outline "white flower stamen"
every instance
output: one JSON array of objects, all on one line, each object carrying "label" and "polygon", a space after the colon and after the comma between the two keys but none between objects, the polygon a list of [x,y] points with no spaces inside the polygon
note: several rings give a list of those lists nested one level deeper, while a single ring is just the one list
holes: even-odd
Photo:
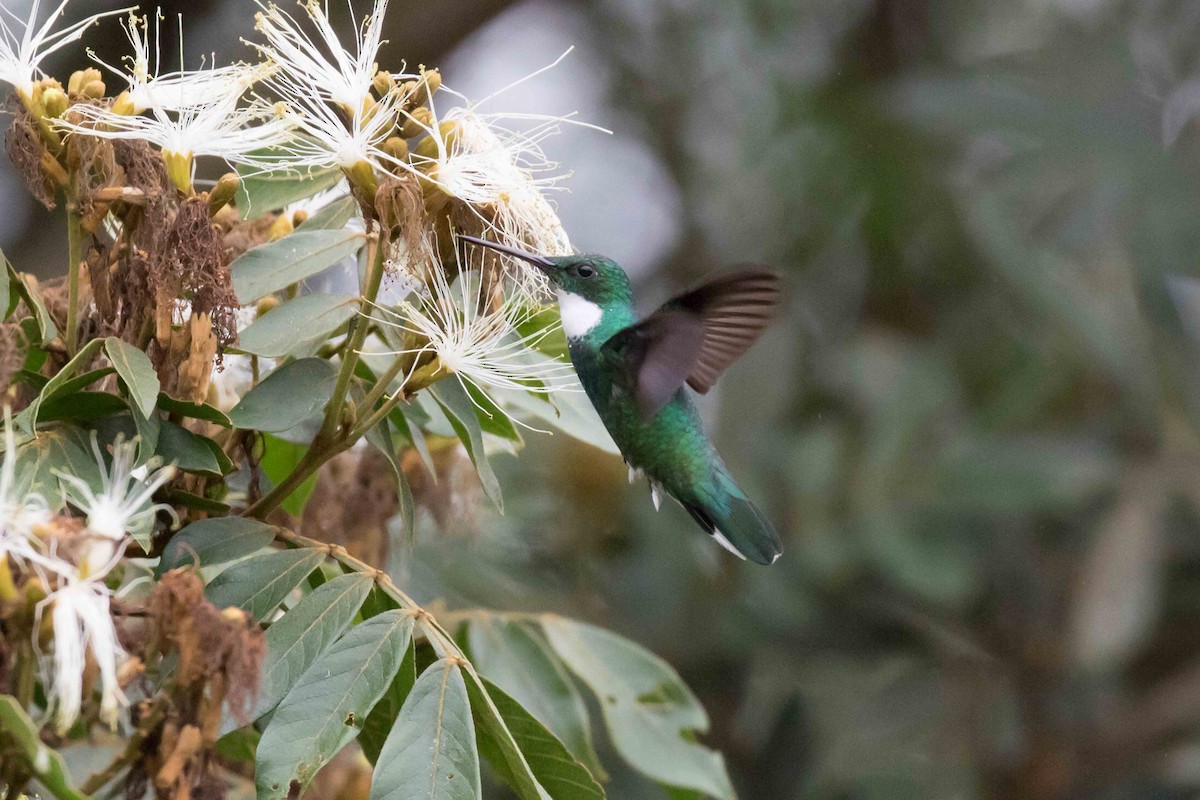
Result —
[{"label": "white flower stamen", "polygon": [[522,334],[519,329],[533,320],[539,309],[530,305],[527,297],[518,292],[510,293],[497,304],[492,302],[492,283],[484,278],[478,269],[463,272],[451,287],[443,267],[431,258],[427,279],[428,293],[416,302],[404,301],[394,310],[384,308],[381,322],[427,342],[416,349],[396,351],[392,355],[415,354],[414,366],[421,361],[419,355],[431,352],[437,356],[439,367],[454,375],[463,386],[486,396],[489,390],[506,390],[549,394],[575,388],[574,371],[569,364],[538,354],[535,349],[542,340],[556,331],[556,325],[541,328],[533,333]]},{"label": "white flower stamen", "polygon": [[[0,80],[11,85],[26,98],[32,95],[35,82],[45,75],[40,66],[45,58],[67,45],[80,40],[87,28],[103,18],[131,11],[129,7],[98,13],[57,30],[55,26],[71,0],[63,0],[39,27],[37,21],[41,0],[33,0],[27,20],[22,20],[0,3]],[[21,28],[20,37],[5,19],[5,15]]]}]

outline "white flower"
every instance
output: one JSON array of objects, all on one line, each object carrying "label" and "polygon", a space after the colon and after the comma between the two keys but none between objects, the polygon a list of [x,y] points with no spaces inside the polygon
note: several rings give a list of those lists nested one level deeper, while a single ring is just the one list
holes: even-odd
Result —
[{"label": "white flower", "polygon": [[284,96],[316,95],[347,109],[360,108],[367,97],[378,69],[378,52],[382,41],[381,32],[389,0],[375,0],[372,11],[357,29],[353,52],[343,45],[328,17],[328,7],[315,0],[300,3],[318,35],[311,37],[294,17],[274,4],[255,0],[261,10],[256,16],[256,28],[266,40],[265,44],[250,43],[264,56],[281,68],[277,87]]},{"label": "white flower", "polygon": [[[149,109],[172,111],[213,104],[233,93],[240,97],[252,83],[262,77],[263,69],[259,66],[239,64],[195,70],[181,70],[165,73],[160,70],[161,47],[160,43],[161,15],[156,15],[154,36],[155,46],[153,69],[151,63],[149,18],[132,14],[122,24],[133,51],[131,55],[123,57],[128,69],[120,69],[101,60],[94,53],[88,52],[92,59],[122,77],[128,85],[127,95],[135,112],[139,114]],[[180,61],[183,62],[182,29],[182,17],[180,17]]]},{"label": "white flower", "polygon": [[371,93],[373,80],[378,71],[377,61],[387,0],[377,0],[356,34],[352,50],[342,43],[329,20],[327,7],[314,0],[301,3],[315,36],[300,21],[277,6],[257,0],[262,11],[256,16],[256,27],[267,42],[253,44],[275,69],[265,83],[278,97],[274,112],[297,132],[294,140],[285,145],[281,159],[265,159],[261,165],[264,169],[278,168],[281,163],[293,168],[350,168],[363,161],[390,172],[411,167],[385,153],[380,145],[394,133],[407,93],[397,86],[376,102]]},{"label": "white flower", "polygon": [[43,574],[46,570],[59,571],[60,563],[43,555],[35,531],[51,522],[52,512],[44,496],[30,491],[16,475],[18,453],[10,410],[4,407],[4,453],[0,468],[0,561],[10,556],[20,564],[34,569]]},{"label": "white flower", "polygon": [[80,124],[57,119],[56,127],[78,134],[114,139],[141,139],[159,147],[167,157],[174,156],[189,162],[196,156],[220,157],[235,164],[250,161],[253,151],[277,146],[288,139],[286,127],[278,120],[267,118],[261,108],[239,105],[240,95],[250,84],[249,73],[244,73],[236,79],[241,91],[231,90],[212,101],[171,111],[161,108],[151,108],[148,116],[122,114],[102,106],[78,104],[72,108],[83,120]]},{"label": "white flower", "polygon": [[553,207],[542,192],[553,188],[566,177],[543,153],[540,142],[559,131],[563,118],[537,116],[538,124],[528,131],[519,132],[506,129],[499,124],[504,115],[481,115],[468,108],[455,108],[425,129],[437,153],[420,165],[443,191],[469,205],[503,243],[551,255],[572,253],[568,237]]},{"label": "white flower", "polygon": [[453,374],[465,388],[486,395],[489,389],[538,392],[547,394],[572,388],[574,374],[570,365],[541,355],[534,348],[557,329],[552,325],[523,335],[518,328],[534,321],[539,309],[529,305],[527,297],[518,291],[505,295],[503,286],[486,279],[479,270],[463,271],[452,288],[442,266],[431,259],[427,277],[428,292],[416,302],[403,301],[393,310],[384,308],[385,318],[379,321],[425,341],[421,346],[391,354],[416,354],[414,369],[421,363],[420,354],[432,353],[437,356],[438,368]]},{"label": "white flower", "polygon": [[43,665],[43,670],[50,673],[45,681],[58,733],[65,734],[77,719],[81,708],[83,675],[89,649],[99,672],[101,692],[100,719],[111,727],[116,725],[119,708],[126,701],[117,680],[118,664],[126,656],[119,643],[110,610],[110,591],[103,581],[103,575],[96,575],[88,579],[73,577],[65,579],[64,584],[39,604],[39,615],[50,603],[54,646],[50,666]]},{"label": "white flower", "polygon": [[[18,92],[27,98],[31,96],[35,82],[44,75],[40,65],[45,58],[63,47],[80,39],[87,28],[102,18],[131,11],[129,7],[95,14],[55,31],[55,24],[63,14],[70,0],[63,0],[39,27],[37,21],[41,0],[33,0],[27,20],[21,20],[0,2],[0,80],[14,86]],[[5,19],[5,15],[21,29],[20,37]]]},{"label": "white flower", "polygon": [[118,440],[113,447],[112,462],[109,471],[104,471],[104,459],[95,437],[92,443],[94,453],[101,470],[101,490],[97,493],[83,480],[76,476],[58,473],[69,503],[86,515],[86,526],[91,542],[77,557],[77,564],[82,578],[106,573],[123,553],[128,535],[145,540],[150,533],[158,511],[174,513],[170,506],[150,503],[153,493],[174,475],[173,466],[163,467],[150,474],[143,468],[135,468],[136,443]]}]

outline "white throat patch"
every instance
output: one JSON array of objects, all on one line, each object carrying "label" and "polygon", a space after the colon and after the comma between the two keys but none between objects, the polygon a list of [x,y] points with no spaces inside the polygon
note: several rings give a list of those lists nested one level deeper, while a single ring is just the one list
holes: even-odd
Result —
[{"label": "white throat patch", "polygon": [[602,308],[579,295],[558,290],[557,294],[563,331],[568,339],[578,339],[584,337],[599,324],[603,315]]}]

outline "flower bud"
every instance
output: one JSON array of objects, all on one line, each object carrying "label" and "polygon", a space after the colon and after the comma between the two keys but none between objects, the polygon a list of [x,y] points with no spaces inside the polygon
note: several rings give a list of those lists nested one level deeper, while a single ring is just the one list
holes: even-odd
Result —
[{"label": "flower bud", "polygon": [[98,100],[104,98],[107,90],[105,83],[98,79],[89,82],[82,87],[81,95],[90,99],[94,99]]},{"label": "flower bud", "polygon": [[68,78],[68,95],[82,95],[92,97],[86,89],[95,82],[100,84],[101,92],[96,98],[103,96],[104,83],[102,74],[97,68],[89,68],[76,71]]},{"label": "flower bud", "polygon": [[208,198],[210,217],[215,215],[233,200],[240,186],[240,177],[235,173],[227,173],[219,179],[217,183],[209,193]]},{"label": "flower bud", "polygon": [[426,132],[428,128],[432,123],[434,118],[432,112],[427,108],[421,107],[413,110],[404,124],[401,129],[400,134],[402,138],[409,139],[417,137]]},{"label": "flower bud", "polygon": [[67,95],[61,88],[53,87],[48,87],[42,92],[41,103],[46,116],[49,118],[56,119],[62,117],[70,105],[70,102]]},{"label": "flower bud", "polygon": [[442,82],[439,70],[435,69],[427,70],[421,68],[421,79],[415,88],[413,95],[413,101],[415,105],[420,106],[425,105],[436,91],[440,88]]},{"label": "flower bud", "polygon": [[280,303],[279,298],[273,295],[269,295],[259,300],[256,306],[256,316],[260,317],[277,307]]},{"label": "flower bud", "polygon": [[137,109],[128,91],[124,91],[114,101],[112,108],[112,113],[126,116],[133,116],[137,114]]},{"label": "flower bud", "polygon": [[384,97],[394,89],[396,85],[394,77],[388,71],[381,71],[376,74],[372,84],[375,91],[380,98]]},{"label": "flower bud", "polygon": [[352,166],[345,170],[351,185],[362,192],[364,197],[373,198],[378,188],[378,179],[371,164],[366,161],[359,161]]},{"label": "flower bud", "polygon": [[274,221],[268,231],[268,241],[276,241],[284,237],[293,232],[294,226],[292,216],[287,214],[280,214]]},{"label": "flower bud", "polygon": [[390,157],[398,161],[402,161],[406,160],[409,154],[409,149],[406,141],[402,138],[398,136],[392,136],[382,144],[381,149]]}]

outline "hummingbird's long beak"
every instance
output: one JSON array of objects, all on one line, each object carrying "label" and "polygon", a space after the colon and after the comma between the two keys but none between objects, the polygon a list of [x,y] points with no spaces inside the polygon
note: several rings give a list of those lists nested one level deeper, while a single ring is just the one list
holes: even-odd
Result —
[{"label": "hummingbird's long beak", "polygon": [[459,239],[496,251],[516,257],[544,270],[552,270],[556,265],[549,258],[516,248],[472,236],[460,234]]}]

